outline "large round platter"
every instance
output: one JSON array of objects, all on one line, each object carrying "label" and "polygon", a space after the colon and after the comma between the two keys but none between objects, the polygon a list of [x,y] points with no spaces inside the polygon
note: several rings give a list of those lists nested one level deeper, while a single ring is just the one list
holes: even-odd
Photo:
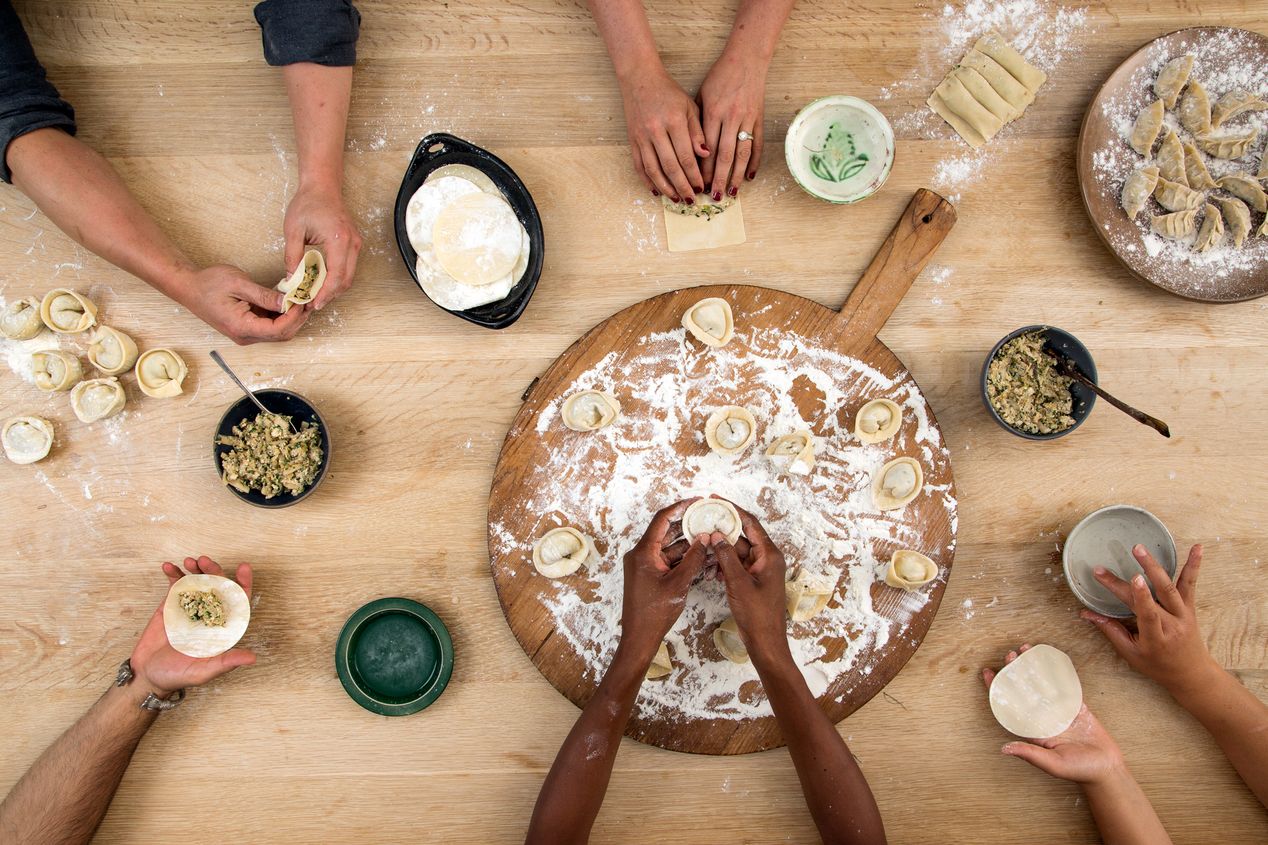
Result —
[{"label": "large round platter", "polygon": [[[858,322],[802,297],[757,286],[710,286],[669,292],[634,305],[598,325],[573,345],[535,382],[508,433],[496,469],[489,502],[489,545],[492,573],[506,618],[521,646],[548,680],[579,707],[593,695],[618,640],[622,590],[622,554],[634,544],[657,509],[687,496],[718,493],[757,513],[791,565],[803,565],[838,587],[829,608],[810,622],[789,624],[794,653],[820,705],[837,722],[877,694],[915,652],[935,615],[950,571],[955,548],[956,502],[950,461],[938,425],[918,386],[895,355]],[[710,754],[744,753],[780,746],[783,741],[752,666],[725,661],[713,646],[712,631],[728,614],[722,582],[707,575],[692,586],[685,611],[667,638],[675,668],[668,677],[643,683],[627,735],[667,749]],[[595,539],[601,560],[555,581],[537,573],[530,558],[533,539],[559,524],[571,524]],[[757,441],[735,460],[710,453],[700,432],[710,410],[729,403],[750,407],[758,422]],[[900,454],[917,458],[924,469],[924,492],[902,510],[877,512],[871,498],[871,473]],[[622,404],[619,421],[594,433],[571,432],[559,421],[560,406],[569,393],[586,388],[610,389]],[[736,338],[720,349],[707,348],[687,336],[679,321],[688,306],[706,296],[727,298],[735,314]],[[779,474],[763,452],[774,437],[805,426],[819,437],[818,463],[809,477]],[[880,396],[902,405],[904,422],[897,437],[876,446],[863,445],[849,433],[859,406]],[[938,580],[909,594],[882,584],[883,565],[899,547],[920,550],[939,563]]]},{"label": "large round platter", "polygon": [[[1235,302],[1268,295],[1268,237],[1252,234],[1239,250],[1226,238],[1225,244],[1206,253],[1175,247],[1149,231],[1150,214],[1165,213],[1153,200],[1134,222],[1119,205],[1123,179],[1145,160],[1130,147],[1125,139],[1138,112],[1155,99],[1152,87],[1159,68],[1168,61],[1190,53],[1196,57],[1191,77],[1203,83],[1212,101],[1233,88],[1241,87],[1268,96],[1268,37],[1250,31],[1223,27],[1198,27],[1172,32],[1144,45],[1119,66],[1103,84],[1085,114],[1077,149],[1077,169],[1083,200],[1096,233],[1134,276],[1185,298],[1210,302]],[[1232,171],[1256,171],[1268,131],[1268,111],[1234,117],[1225,127],[1260,126],[1260,136],[1244,160],[1230,163],[1203,156],[1215,178]],[[1253,231],[1260,228],[1263,215],[1252,211]],[[1167,114],[1167,125],[1178,125],[1174,110]]]}]

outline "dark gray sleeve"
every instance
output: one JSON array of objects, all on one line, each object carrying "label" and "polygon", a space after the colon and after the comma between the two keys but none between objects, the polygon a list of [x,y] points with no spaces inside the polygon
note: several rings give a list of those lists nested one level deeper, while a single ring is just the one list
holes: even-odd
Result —
[{"label": "dark gray sleeve", "polygon": [[0,0],[0,179],[7,183],[13,180],[7,161],[7,150],[13,140],[26,133],[46,127],[58,127],[72,134],[76,131],[73,108],[61,98],[56,88],[47,80],[45,72],[36,57],[30,42],[10,0]]},{"label": "dark gray sleeve", "polygon": [[351,66],[355,64],[360,22],[360,14],[350,0],[264,0],[256,5],[254,13],[262,31],[264,56],[269,65],[277,66],[303,62],[311,62],[328,66]]}]

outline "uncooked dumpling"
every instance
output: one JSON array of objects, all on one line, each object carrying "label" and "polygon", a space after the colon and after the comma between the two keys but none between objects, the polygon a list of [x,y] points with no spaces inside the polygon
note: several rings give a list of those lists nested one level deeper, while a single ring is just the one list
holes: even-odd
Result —
[{"label": "uncooked dumpling", "polygon": [[123,408],[126,401],[126,393],[116,377],[108,377],[83,381],[73,388],[70,395],[72,409],[81,422],[90,423],[114,416]]},{"label": "uncooked dumpling", "polygon": [[1136,169],[1125,180],[1120,202],[1130,218],[1136,218],[1145,207],[1156,186],[1160,170],[1155,166]]},{"label": "uncooked dumpling", "polygon": [[786,606],[789,617],[794,622],[805,622],[816,616],[826,607],[834,592],[833,586],[813,576],[804,567],[799,569],[795,577],[785,583]]},{"label": "uncooked dumpling", "polygon": [[0,431],[0,442],[7,458],[15,464],[28,464],[36,462],[47,456],[51,448],[54,436],[52,422],[37,416],[19,416],[7,420]]},{"label": "uncooked dumpling", "polygon": [[46,326],[58,333],[75,333],[85,331],[96,323],[97,307],[90,300],[74,291],[66,289],[55,289],[48,292],[41,302],[40,311],[41,318]]},{"label": "uncooked dumpling", "polygon": [[1156,160],[1161,177],[1172,182],[1188,187],[1187,175],[1185,167],[1185,158],[1183,146],[1177,134],[1168,127],[1159,145]]},{"label": "uncooked dumpling", "polygon": [[682,324],[697,340],[711,347],[721,347],[731,340],[734,334],[734,322],[732,309],[726,299],[716,298],[707,298],[697,302],[687,309],[682,318]]},{"label": "uncooked dumpling", "polygon": [[593,390],[584,390],[573,394],[566,399],[562,407],[561,416],[566,427],[575,431],[591,431],[607,426],[616,420],[620,411],[620,404],[610,393]]},{"label": "uncooked dumpling", "polygon": [[1156,100],[1139,113],[1128,138],[1130,144],[1135,151],[1146,158],[1150,157],[1153,146],[1162,127],[1165,111],[1161,100]]},{"label": "uncooked dumpling", "polygon": [[1229,174],[1217,180],[1217,185],[1243,201],[1251,208],[1262,213],[1268,211],[1268,195],[1253,178],[1238,174]]},{"label": "uncooked dumpling", "polygon": [[124,373],[134,365],[138,355],[138,349],[132,338],[123,332],[107,326],[100,326],[95,333],[87,352],[88,361],[105,375],[114,376]]},{"label": "uncooked dumpling", "polygon": [[65,391],[70,389],[83,378],[82,367],[77,356],[64,350],[56,349],[39,351],[32,354],[33,375],[37,388],[46,391]]},{"label": "uncooked dumpling", "polygon": [[135,371],[139,387],[145,395],[157,398],[170,398],[182,393],[182,383],[187,374],[187,366],[179,354],[171,349],[161,348],[143,352],[136,362]]},{"label": "uncooked dumpling", "polygon": [[1151,230],[1155,233],[1174,240],[1179,240],[1196,233],[1196,218],[1199,210],[1194,209],[1163,215],[1154,216],[1151,220]]},{"label": "uncooked dumpling", "polygon": [[1251,218],[1249,209],[1240,199],[1216,197],[1214,200],[1221,210],[1227,229],[1231,235],[1235,247],[1240,248],[1251,230]]},{"label": "uncooked dumpling", "polygon": [[1268,109],[1268,102],[1243,89],[1236,89],[1226,93],[1214,104],[1211,114],[1211,123],[1213,127],[1217,128],[1230,119],[1242,113]]},{"label": "uncooked dumpling", "polygon": [[1161,206],[1169,211],[1182,211],[1200,207],[1203,203],[1204,195],[1199,191],[1192,190],[1185,185],[1172,181],[1160,176],[1153,194]]},{"label": "uncooked dumpling", "polygon": [[586,535],[571,527],[559,527],[550,530],[535,542],[532,557],[534,565],[541,574],[550,578],[560,578],[574,573],[596,553],[592,540]]},{"label": "uncooked dumpling", "polygon": [[1195,136],[1211,131],[1211,107],[1208,95],[1200,83],[1195,80],[1189,84],[1188,89],[1180,103],[1179,114],[1181,123],[1185,129]]},{"label": "uncooked dumpling", "polygon": [[856,414],[854,426],[854,434],[862,443],[871,444],[882,442],[894,436],[901,429],[902,419],[902,411],[900,406],[888,399],[881,398],[872,400],[863,405]]},{"label": "uncooked dumpling", "polygon": [[702,498],[691,504],[683,514],[681,525],[683,536],[690,541],[701,534],[710,535],[716,532],[722,534],[730,544],[735,544],[742,533],[742,523],[738,511],[732,503],[723,499],[713,498]]},{"label": "uncooked dumpling", "polygon": [[938,567],[929,557],[912,550],[899,550],[894,553],[886,571],[884,580],[890,586],[910,591],[930,582],[937,577]]},{"label": "uncooked dumpling", "polygon": [[1066,654],[1048,645],[1039,644],[1023,652],[996,674],[990,686],[989,697],[992,712],[1001,726],[1019,736],[1031,739],[1051,738],[1065,732],[1075,720],[1082,707],[1081,684],[1074,666]]},{"label": "uncooked dumpling", "polygon": [[219,655],[236,645],[246,631],[250,617],[250,600],[241,586],[231,579],[210,574],[191,574],[180,578],[171,586],[163,608],[163,620],[169,643],[179,652],[191,657],[206,658]]},{"label": "uncooked dumpling", "polygon": [[40,314],[40,302],[34,297],[29,296],[9,302],[0,313],[0,333],[12,340],[26,340],[36,337],[45,327]]},{"label": "uncooked dumpling", "polygon": [[705,434],[706,442],[713,451],[726,455],[735,454],[747,448],[756,436],[756,422],[751,412],[741,406],[724,406],[711,414],[705,425]]},{"label": "uncooked dumpling", "polygon": [[727,659],[738,664],[742,664],[750,662],[749,654],[739,633],[737,625],[733,617],[729,617],[713,630],[713,639],[717,650]]},{"label": "uncooked dumpling", "polygon": [[1225,232],[1222,216],[1218,208],[1209,202],[1204,205],[1204,220],[1198,232],[1193,248],[1198,252],[1205,252],[1220,245],[1223,240]]},{"label": "uncooked dumpling", "polygon": [[300,263],[289,277],[278,284],[276,289],[285,293],[281,313],[287,313],[291,305],[303,305],[313,301],[323,285],[327,275],[327,269],[322,253],[314,248],[305,252]]},{"label": "uncooked dumpling", "polygon": [[1171,61],[1161,69],[1155,81],[1154,88],[1154,93],[1165,105],[1168,110],[1174,108],[1179,97],[1187,82],[1193,66],[1194,60],[1193,55],[1185,55]]},{"label": "uncooked dumpling", "polygon": [[672,672],[673,664],[669,654],[667,643],[662,641],[645,675],[646,679],[655,679],[667,676]]},{"label": "uncooked dumpling", "polygon": [[1188,183],[1190,187],[1199,190],[1204,190],[1216,187],[1216,183],[1210,174],[1202,158],[1201,154],[1193,144],[1187,142],[1182,144],[1185,155],[1185,169]]},{"label": "uncooked dumpling", "polygon": [[923,484],[923,473],[920,465],[915,459],[908,457],[899,457],[885,464],[876,474],[873,486],[873,495],[876,506],[881,510],[897,509],[912,501],[921,491]]},{"label": "uncooked dumpling", "polygon": [[766,454],[777,467],[791,474],[809,475],[815,463],[815,438],[809,430],[802,429],[780,436],[766,449]]},{"label": "uncooked dumpling", "polygon": [[1242,158],[1258,138],[1258,130],[1252,128],[1239,132],[1222,134],[1218,136],[1210,135],[1198,136],[1196,142],[1199,149],[1216,158],[1230,160]]}]

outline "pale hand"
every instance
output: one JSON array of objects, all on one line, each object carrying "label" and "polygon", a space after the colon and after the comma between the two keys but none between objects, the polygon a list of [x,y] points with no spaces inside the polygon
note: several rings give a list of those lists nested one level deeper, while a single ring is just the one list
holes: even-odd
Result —
[{"label": "pale hand", "polygon": [[301,308],[292,308],[285,314],[280,314],[284,295],[280,291],[258,285],[241,270],[229,265],[216,265],[194,272],[172,295],[206,323],[239,345],[271,341],[283,341],[291,339],[307,319],[307,312]]},{"label": "pale hand", "polygon": [[338,188],[302,187],[292,197],[284,219],[285,251],[285,265],[288,277],[299,264],[306,249],[311,246],[321,249],[327,266],[327,277],[321,289],[309,308],[319,310],[351,286],[363,240],[354,220],[345,207],[342,195]]},{"label": "pale hand", "polygon": [[654,195],[664,195],[676,202],[694,203],[694,195],[704,190],[704,182],[696,158],[709,156],[700,120],[697,104],[661,67],[654,72],[640,75],[636,79],[621,85],[627,129],[636,171]]},{"label": "pale hand", "polygon": [[[764,140],[763,123],[766,76],[766,65],[761,59],[734,54],[728,50],[719,57],[702,83],[697,99],[702,113],[705,142],[717,154],[702,161],[703,177],[709,184],[708,192],[718,201],[724,193],[735,197],[744,178],[753,179],[760,164]],[[738,141],[739,131],[749,132],[753,140]]]}]

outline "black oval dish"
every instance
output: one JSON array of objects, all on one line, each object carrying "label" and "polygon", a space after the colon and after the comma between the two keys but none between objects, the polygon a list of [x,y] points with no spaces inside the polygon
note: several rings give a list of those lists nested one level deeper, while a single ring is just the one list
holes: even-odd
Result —
[{"label": "black oval dish", "polygon": [[[253,505],[265,508],[281,508],[294,504],[310,495],[323,479],[329,464],[331,444],[327,427],[313,405],[297,393],[280,389],[263,389],[252,392],[270,412],[290,416],[297,427],[303,420],[317,424],[322,451],[322,459],[314,481],[298,495],[282,492],[270,498],[265,498],[258,490],[245,493],[227,485],[223,485],[227,490],[240,499]],[[244,395],[228,409],[222,417],[217,429],[217,437],[213,439],[213,461],[218,477],[223,478],[221,462],[222,456],[229,451],[230,447],[217,443],[218,437],[231,435],[234,426],[258,414],[260,410]]]},{"label": "black oval dish", "polygon": [[1075,421],[1073,425],[1061,431],[1048,434],[1037,434],[1016,429],[1004,421],[990,403],[987,386],[989,364],[1004,344],[1018,336],[1032,331],[1041,330],[1045,333],[1048,347],[1070,359],[1080,371],[1094,383],[1098,383],[1097,371],[1089,351],[1077,338],[1062,329],[1045,325],[1030,325],[1013,331],[996,343],[986,358],[981,371],[980,384],[981,396],[990,416],[1004,429],[1022,438],[1040,441],[1052,440],[1067,435],[1079,427],[1089,416],[1097,398],[1091,389],[1078,382],[1073,383],[1070,389],[1074,400],[1071,415]]},{"label": "black oval dish", "polygon": [[527,188],[511,168],[495,155],[458,137],[445,133],[433,133],[421,139],[406,170],[397,196],[394,213],[394,227],[397,244],[409,272],[421,293],[426,294],[418,283],[416,270],[417,254],[409,240],[406,225],[406,208],[413,195],[433,171],[445,165],[462,164],[483,171],[501,191],[530,237],[530,254],[527,270],[503,300],[462,311],[444,310],[472,323],[491,329],[501,329],[512,325],[526,309],[541,275],[544,252],[544,234],[539,212]]}]

